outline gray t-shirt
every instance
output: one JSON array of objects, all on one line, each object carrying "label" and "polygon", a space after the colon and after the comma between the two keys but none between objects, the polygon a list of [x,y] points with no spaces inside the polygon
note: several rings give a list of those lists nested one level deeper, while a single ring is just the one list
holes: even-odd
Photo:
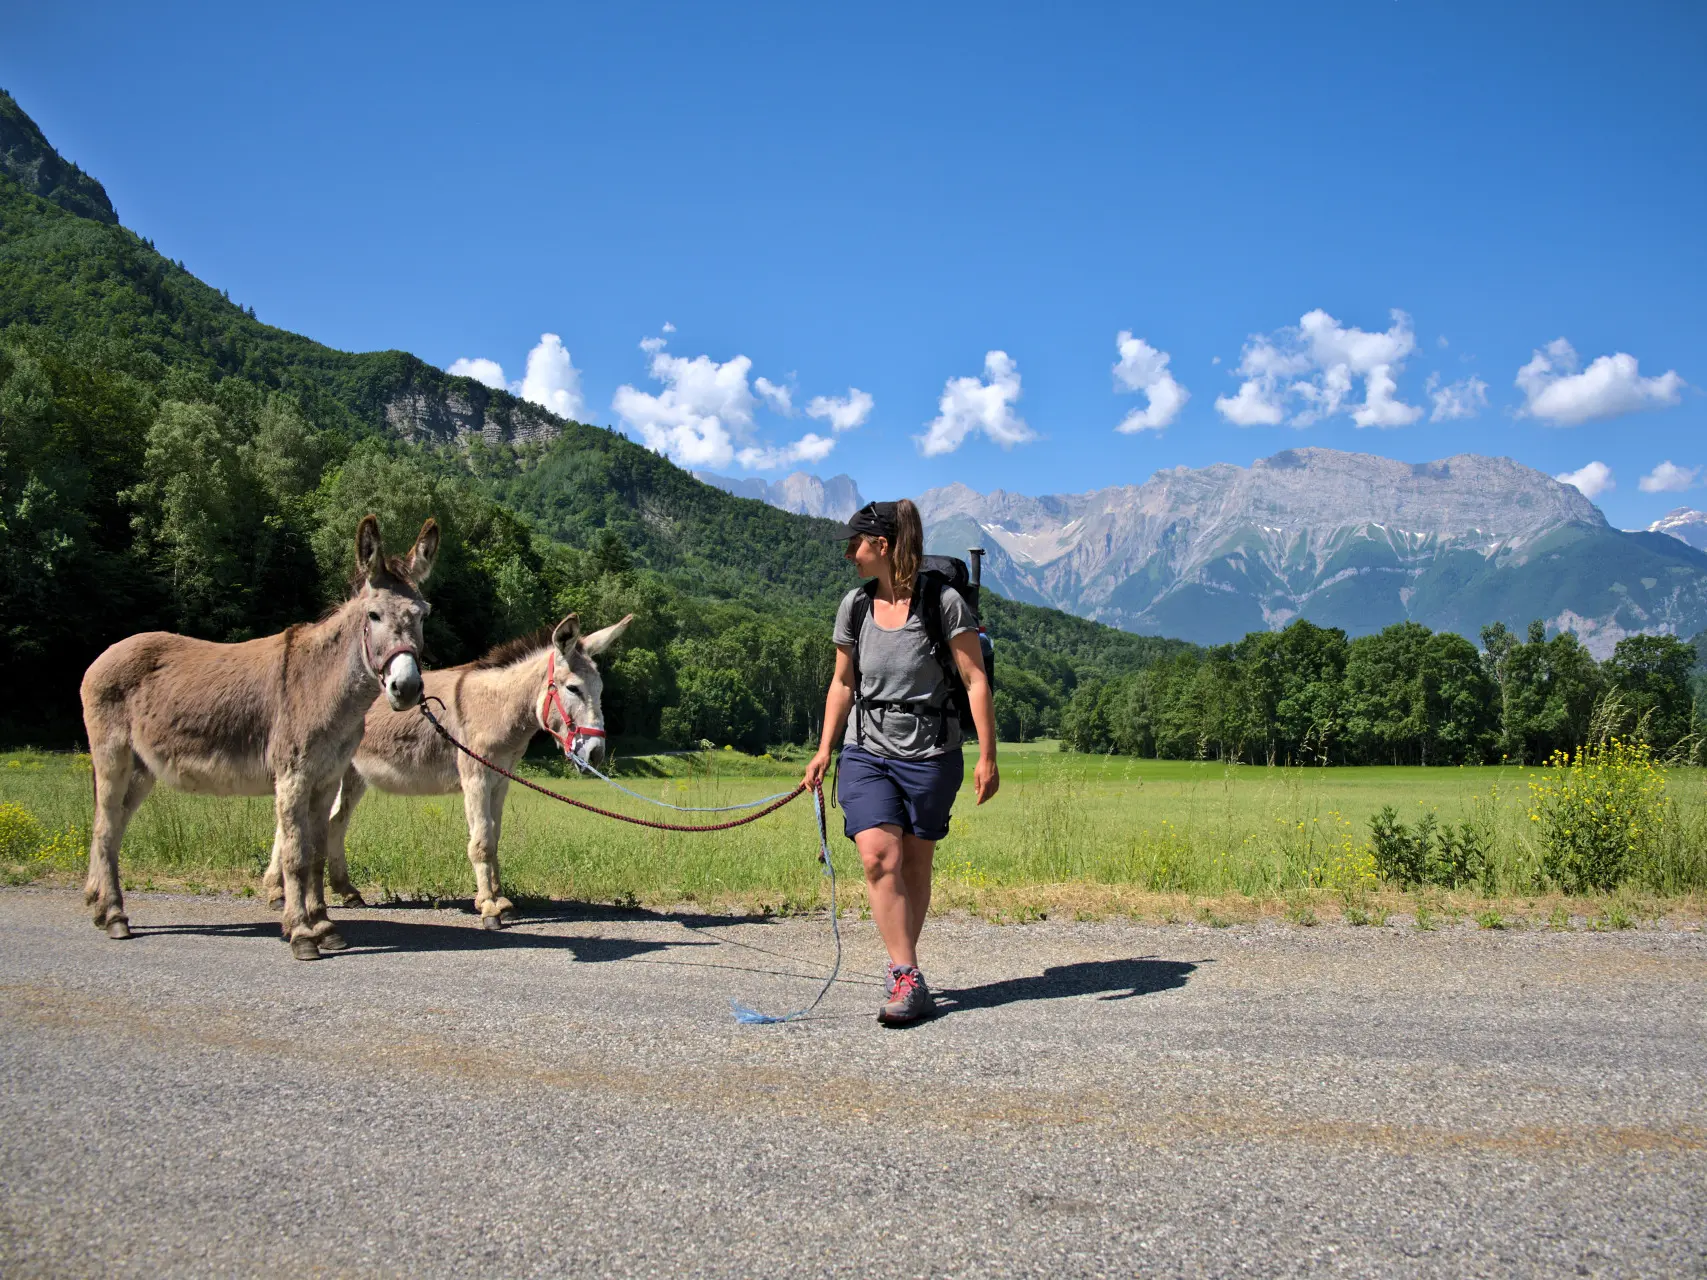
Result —
[{"label": "gray t-shirt", "polygon": [[[858,745],[855,718],[863,715],[864,749],[889,758],[919,759],[959,750],[962,737],[958,718],[951,706],[946,710],[947,738],[939,745],[938,736],[943,709],[949,702],[949,683],[940,663],[932,654],[922,620],[916,613],[910,613],[903,627],[891,630],[878,626],[872,612],[867,612],[858,644],[861,696],[885,703],[919,703],[924,714],[896,706],[853,708],[844,738],[844,745]],[[976,628],[976,618],[962,597],[951,587],[942,588],[941,609],[945,640]],[[851,627],[853,605],[864,588],[854,588],[841,600],[832,637],[837,646],[852,646],[855,642]]]}]

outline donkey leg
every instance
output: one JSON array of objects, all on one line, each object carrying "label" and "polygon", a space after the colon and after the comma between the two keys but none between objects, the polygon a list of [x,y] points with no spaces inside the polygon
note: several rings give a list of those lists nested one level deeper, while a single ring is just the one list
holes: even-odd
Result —
[{"label": "donkey leg", "polygon": [[124,907],[119,867],[119,850],[129,821],[152,789],[155,780],[126,743],[103,752],[95,759],[96,781],[95,810],[88,873],[85,886],[85,901],[95,907],[94,922],[97,928],[104,928],[111,938],[122,940],[131,936]]},{"label": "donkey leg", "polygon": [[305,899],[305,915],[315,942],[321,951],[336,951],[346,949],[348,944],[336,930],[329,917],[324,895],[324,886],[327,857],[327,838],[330,810],[335,801],[338,787],[335,783],[314,789],[313,822],[307,834],[310,853],[310,867]]},{"label": "donkey leg", "polygon": [[314,797],[306,780],[293,776],[280,776],[275,779],[275,802],[277,840],[285,898],[281,922],[281,934],[290,944],[293,956],[300,960],[316,960],[321,955],[308,918],[309,880],[313,865]]},{"label": "donkey leg", "polygon": [[275,910],[282,909],[285,899],[281,859],[282,830],[276,823],[274,840],[270,860],[262,879],[263,891],[269,906]]},{"label": "donkey leg", "polygon": [[327,833],[327,867],[332,890],[341,896],[344,907],[366,907],[365,901],[349,879],[345,843],[347,830],[355,808],[365,793],[366,783],[353,765],[345,771],[336,801],[330,815]]},{"label": "donkey leg", "polygon": [[483,927],[497,930],[514,914],[513,904],[502,895],[497,852],[508,781],[483,770],[477,775],[463,777],[465,808],[470,834],[468,853],[476,878],[476,906],[480,913]]}]

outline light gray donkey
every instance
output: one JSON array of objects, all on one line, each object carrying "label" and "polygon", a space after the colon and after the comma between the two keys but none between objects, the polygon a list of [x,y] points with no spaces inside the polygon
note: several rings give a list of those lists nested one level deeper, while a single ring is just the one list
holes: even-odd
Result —
[{"label": "light gray donkey", "polygon": [[350,598],[319,621],[244,643],[221,644],[158,631],[134,635],[111,646],[90,665],[80,688],[94,772],[95,810],[86,892],[96,924],[117,940],[130,937],[119,877],[119,851],[126,826],[158,780],[178,790],[223,795],[273,794],[284,889],[283,932],[296,959],[310,960],[346,946],[327,916],[321,887],[326,851],[327,815],[360,740],[365,716],[382,688],[392,708],[412,708],[421,698],[422,678],[417,656],[428,605],[417,590],[432,568],[441,538],[435,520],[425,522],[407,560],[385,557],[378,521],[370,514],[359,523]]},{"label": "light gray donkey", "polygon": [[[449,732],[475,752],[512,771],[536,733],[544,730],[569,754],[593,764],[604,754],[602,678],[593,659],[608,648],[632,622],[632,615],[588,636],[580,636],[578,616],[571,614],[553,629],[508,642],[473,663],[426,673],[424,696],[443,703],[434,713]],[[346,772],[329,820],[327,865],[332,887],[349,907],[364,903],[349,879],[344,843],[352,814],[369,785],[397,795],[436,795],[462,791],[469,833],[468,853],[476,880],[476,905],[486,928],[497,929],[511,917],[514,905],[502,894],[497,851],[509,781],[449,746],[420,714],[397,714],[376,703],[368,712],[361,744]],[[280,827],[263,884],[275,906],[280,900],[282,831]]]}]

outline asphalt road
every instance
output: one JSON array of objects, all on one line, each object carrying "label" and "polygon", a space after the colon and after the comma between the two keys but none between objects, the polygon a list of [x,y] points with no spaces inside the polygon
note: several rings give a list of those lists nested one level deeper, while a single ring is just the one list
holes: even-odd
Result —
[{"label": "asphalt road", "polygon": [[869,925],[849,925],[845,976],[808,1023],[745,1027],[730,1017],[730,996],[782,1011],[808,999],[828,958],[827,924],[572,908],[491,936],[466,911],[335,911],[353,949],[312,965],[291,961],[265,908],[234,899],[131,894],[133,942],[107,941],[67,891],[3,890],[0,908],[0,1272],[8,1277],[98,1275],[1291,1275],[1707,1275],[1707,936],[1697,929],[1561,934],[1387,929],[932,923],[926,972],[945,993],[945,1017],[902,1033],[874,1025],[881,957]]}]

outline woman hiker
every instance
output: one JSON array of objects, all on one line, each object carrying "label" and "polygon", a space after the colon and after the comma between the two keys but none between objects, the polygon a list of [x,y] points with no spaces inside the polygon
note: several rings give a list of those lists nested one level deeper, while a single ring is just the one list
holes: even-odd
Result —
[{"label": "woman hiker", "polygon": [[[912,501],[871,503],[854,514],[837,536],[847,539],[846,557],[869,582],[848,592],[841,601],[833,634],[838,657],[827,695],[821,742],[803,778],[809,789],[820,785],[838,738],[843,741],[837,790],[847,836],[856,844],[864,867],[871,913],[890,957],[880,1023],[901,1026],[931,1015],[936,1007],[918,965],[916,949],[931,897],[933,848],[948,833],[951,807],[964,776],[960,725],[948,677],[915,605],[923,546],[921,519]],[[973,779],[977,804],[995,795],[999,786],[993,706],[972,609],[951,586],[941,588],[941,635],[967,694],[980,748]]]}]

